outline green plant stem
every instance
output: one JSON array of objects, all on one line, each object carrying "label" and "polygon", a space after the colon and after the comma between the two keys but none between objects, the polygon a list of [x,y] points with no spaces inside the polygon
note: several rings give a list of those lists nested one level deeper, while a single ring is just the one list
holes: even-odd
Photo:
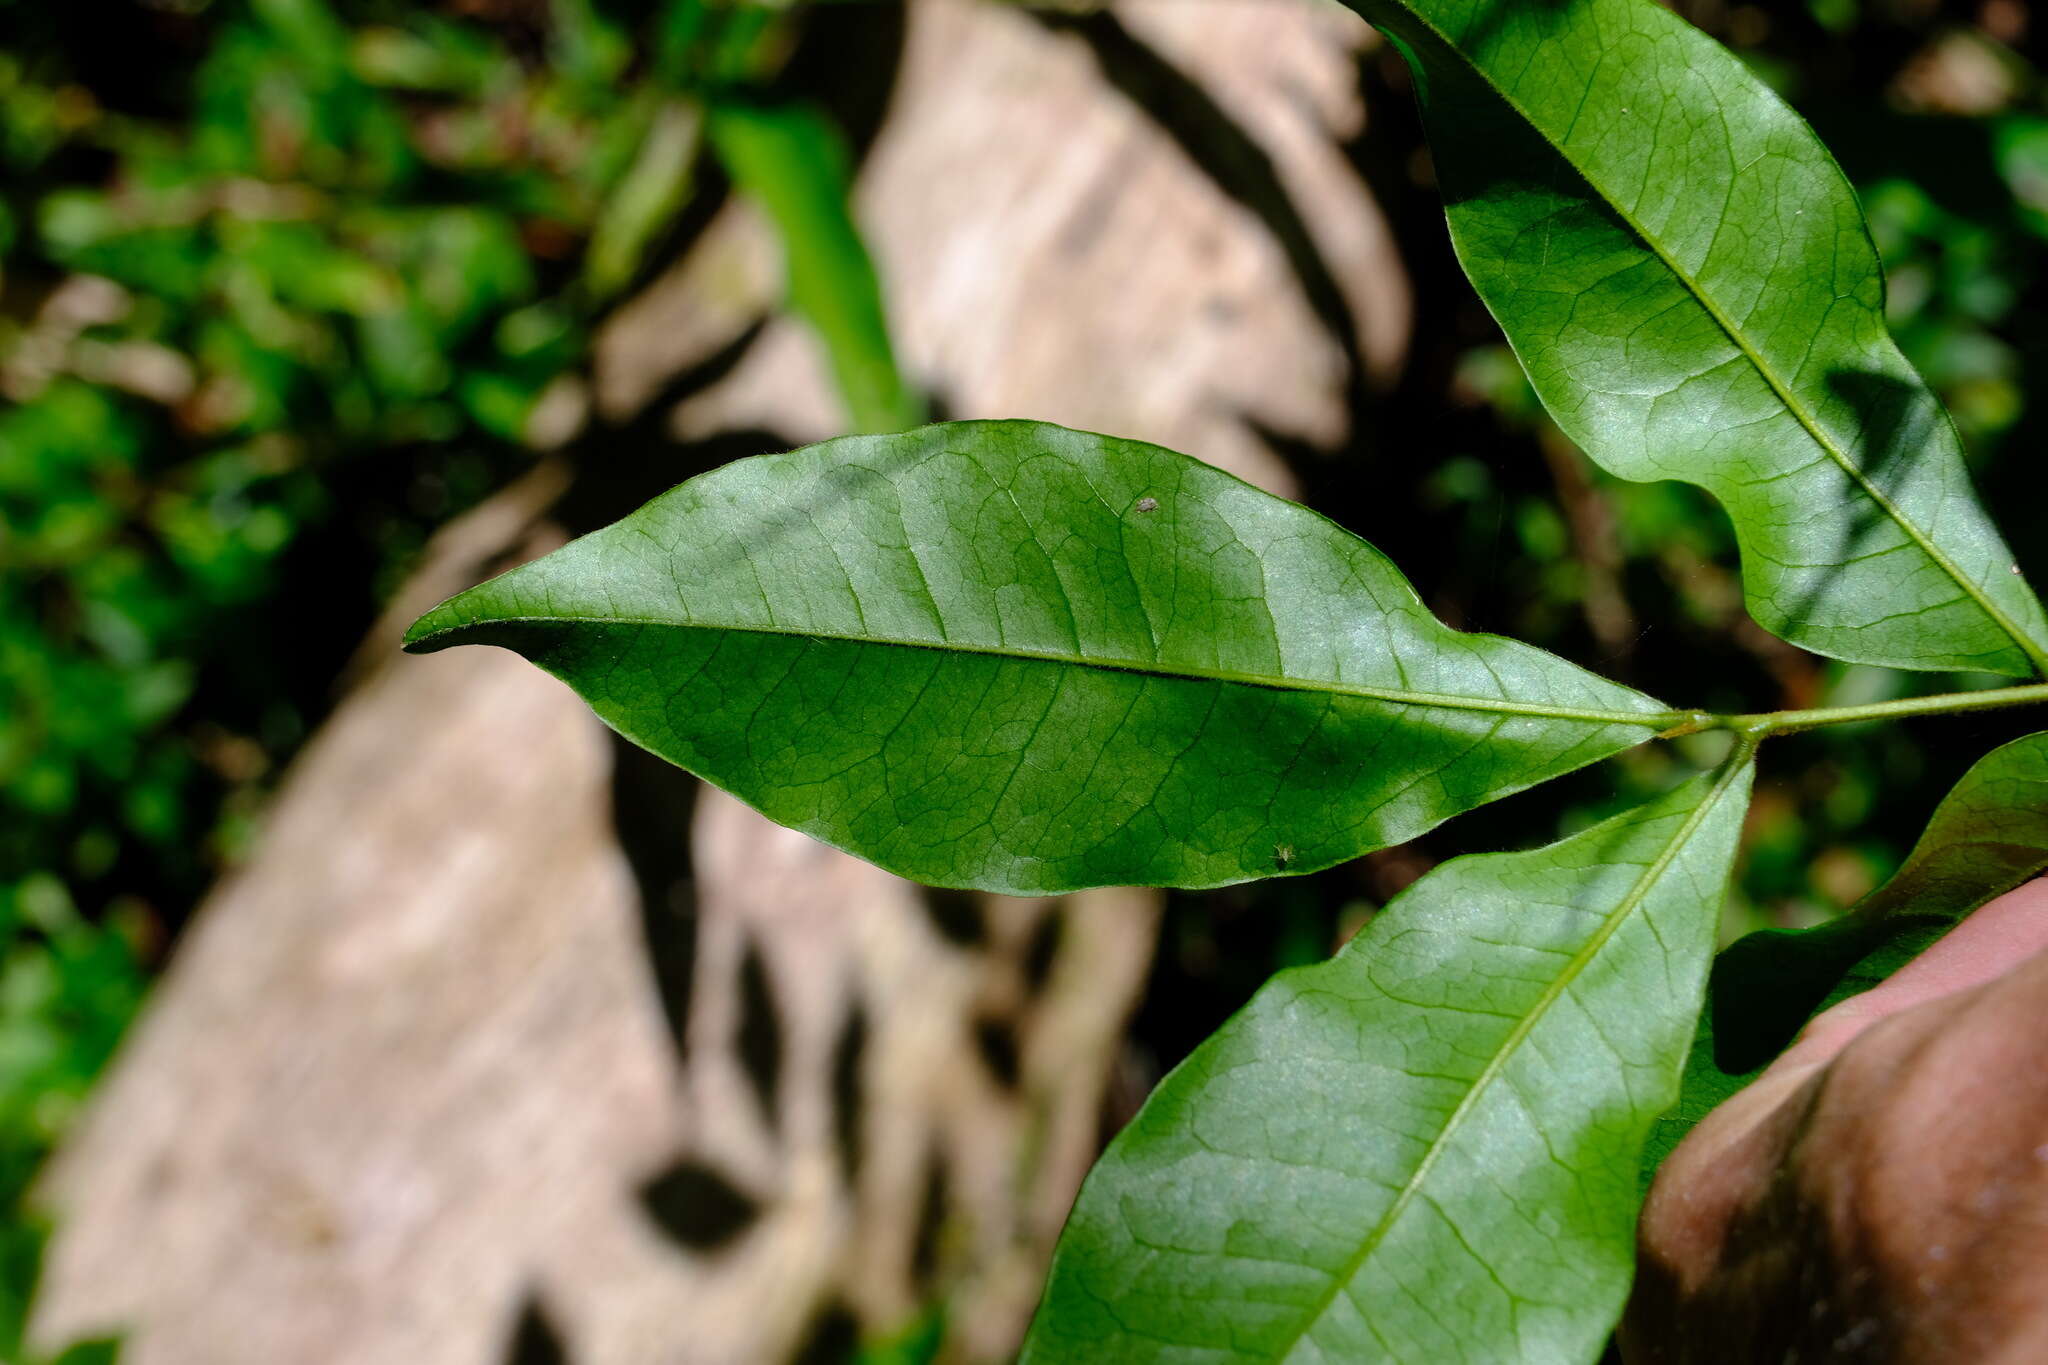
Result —
[{"label": "green plant stem", "polygon": [[1758,738],[1840,724],[1923,715],[1951,714],[2048,703],[2048,682],[1839,707],[1721,715],[1697,711],[1662,734],[1669,737],[1716,729],[1727,729]]}]

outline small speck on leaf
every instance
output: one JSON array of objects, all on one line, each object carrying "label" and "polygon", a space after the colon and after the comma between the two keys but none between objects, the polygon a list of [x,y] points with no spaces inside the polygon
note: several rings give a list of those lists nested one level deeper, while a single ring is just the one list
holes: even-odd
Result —
[{"label": "small speck on leaf", "polygon": [[1273,860],[1276,868],[1284,870],[1294,861],[1296,855],[1292,845],[1281,844],[1274,847]]},{"label": "small speck on leaf", "polygon": [[2010,572],[2014,575],[2019,575],[2021,571],[2020,567],[2016,562],[2010,566]]},{"label": "small speck on leaf", "polygon": [[1135,505],[1135,511],[1141,514],[1148,513],[1156,510],[1159,505],[1157,498],[1147,496],[1139,499]]}]

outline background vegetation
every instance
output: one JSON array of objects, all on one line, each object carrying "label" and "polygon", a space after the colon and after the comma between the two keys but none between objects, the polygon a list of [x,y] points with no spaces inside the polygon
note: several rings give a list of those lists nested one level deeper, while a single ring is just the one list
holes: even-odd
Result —
[{"label": "background vegetation", "polygon": [[[433,529],[530,465],[529,431],[570,395],[605,312],[674,255],[734,188],[761,197],[790,246],[793,303],[828,340],[853,426],[913,423],[925,402],[895,377],[870,269],[843,216],[844,165],[887,101],[889,69],[885,4],[780,10],[696,0],[123,0],[98,6],[0,0],[0,1259],[0,1358],[13,1359],[38,1236],[23,1198],[209,883],[246,848],[276,775],[334,702],[346,659]],[[1356,439],[1342,452],[1288,450],[1313,504],[1378,543],[1452,624],[1516,635],[1656,694],[1727,710],[1841,704],[1958,682],[1825,663],[1769,638],[1744,619],[1727,521],[1690,487],[1622,485],[1592,468],[1551,429],[1453,260],[1400,62],[1373,52],[1358,71],[1373,116],[1352,153],[1392,220],[1417,301],[1413,355],[1391,391],[1355,384]],[[1747,57],[1813,121],[1859,187],[1890,272],[1893,328],[1957,415],[1981,486],[2031,575],[2048,575],[2048,545],[2032,534],[2048,408],[2048,88],[2022,54],[2034,15],[2022,0],[1692,0],[1677,7]],[[1420,841],[1311,878],[1177,898],[1138,1030],[1155,1068],[1171,1065],[1279,966],[1317,958],[1433,861],[1472,849],[1525,847],[1587,824],[1666,785],[1659,745],[1545,791],[1478,810]],[[1989,714],[1783,740],[1759,784],[1730,928],[1811,923],[1844,907],[1898,862],[1934,802],[1972,758],[2029,723]],[[651,489],[666,484],[659,447],[634,446]]]}]

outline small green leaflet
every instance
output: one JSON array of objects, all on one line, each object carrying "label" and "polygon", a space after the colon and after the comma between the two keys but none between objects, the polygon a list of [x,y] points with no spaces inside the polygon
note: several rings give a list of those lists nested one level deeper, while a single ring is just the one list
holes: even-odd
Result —
[{"label": "small green leaflet", "polygon": [[1982,904],[2048,870],[2048,732],[2004,744],[1971,767],[1942,801],[1913,850],[1894,875],[1841,918],[1805,931],[1764,930],[1746,936],[1721,953],[1712,970],[1707,1010],[1694,1043],[1679,1104],[1654,1132],[1646,1154],[1646,1175],[1708,1111],[1746,1084],[1797,1036],[1812,1015],[1883,981]]},{"label": "small green leaflet", "polygon": [[1055,1255],[1050,1279],[1023,1362],[1394,1362],[1445,1365],[1595,1360],[1631,1283],[1639,1151],[1647,1128],[1675,1097],[1752,778],[1746,754],[1662,798],[1542,850],[1458,858],[1417,881],[1330,962],[1282,973],[1163,1082],[1088,1177]]},{"label": "small green leaflet", "polygon": [[1832,657],[1913,669],[1977,669],[2019,676],[2048,670],[2048,623],[1970,487],[1959,440],[1945,411],[1885,331],[1881,267],[1851,189],[1813,132],[1728,52],[1651,0],[1349,0],[1399,44],[1416,71],[1457,252],[1559,426],[1610,472],[1629,479],[1693,481],[1719,497],[1733,516],[1751,615],[1782,638]]},{"label": "small green leaflet", "polygon": [[853,219],[848,201],[851,179],[842,138],[821,111],[802,105],[755,105],[720,100],[710,110],[709,133],[716,152],[738,187],[761,203],[776,226],[784,248],[790,305],[809,323],[824,346],[854,428],[863,431],[899,430],[922,421],[922,400],[905,384],[894,357],[881,291],[870,255]]},{"label": "small green leaflet", "polygon": [[645,113],[646,128],[632,162],[612,190],[594,225],[584,264],[584,281],[595,297],[608,298],[630,284],[658,234],[670,223],[688,195],[702,131],[702,111],[687,101],[669,98]]},{"label": "small green leaflet", "polygon": [[1154,446],[1028,422],[963,422],[740,461],[679,486],[618,523],[450,600],[415,623],[406,643],[420,653],[467,642],[507,645],[566,680],[620,733],[739,796],[775,819],[923,883],[1037,895],[1103,884],[1209,886],[1323,867],[1414,836],[1454,814],[1600,759],[1682,719],[1659,703],[1519,642],[1445,628],[1380,553],[1327,520],[1192,459]]}]

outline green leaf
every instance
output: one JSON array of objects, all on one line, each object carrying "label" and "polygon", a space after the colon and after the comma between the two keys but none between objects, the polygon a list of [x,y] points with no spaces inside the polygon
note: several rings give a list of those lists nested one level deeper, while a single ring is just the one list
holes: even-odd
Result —
[{"label": "green leaf", "polygon": [[1728,52],[1650,0],[1349,0],[1400,45],[1415,68],[1456,249],[1559,426],[1610,472],[1634,480],[1678,479],[1704,486],[1729,508],[1741,549],[1749,611],[1781,637],[1831,657],[1916,669],[1976,669],[2019,675],[2048,670],[2048,625],[2006,546],[1973,496],[1952,422],[1885,331],[1880,265],[1851,188],[1812,131]]},{"label": "green leaf", "polygon": [[66,1348],[53,1360],[52,1365],[116,1365],[122,1353],[120,1339],[104,1338],[75,1344]]},{"label": "green leaf", "polygon": [[1843,917],[1808,930],[1758,930],[1722,952],[1711,974],[1707,1011],[1693,1047],[1679,1104],[1658,1126],[1646,1152],[1646,1176],[1706,1113],[1748,1083],[1788,1045],[1814,1014],[1880,983],[1980,906],[2048,869],[2048,731],[2002,745],[1971,767],[1942,801],[1910,854],[1894,875]]},{"label": "green leaf", "polygon": [[1208,886],[1319,868],[1411,837],[1456,813],[1625,749],[1681,718],[1650,699],[1520,643],[1443,627],[1381,554],[1320,516],[1167,449],[1030,422],[964,422],[740,461],[684,484],[616,524],[449,601],[413,625],[407,647],[424,651],[466,642],[508,645],[569,682],[620,732],[795,827],[918,881],[1032,895],[1107,883]]},{"label": "green leaf", "polygon": [[1024,1362],[1398,1361],[1429,1365],[1594,1361],[1631,1282],[1638,1154],[1647,1126],[1674,1098],[1752,777],[1747,754],[1651,803],[1539,851],[1464,857],[1436,869],[1395,900],[1329,963],[1283,972],[1164,1081],[1088,1177],[1059,1245]]},{"label": "green leaf", "polygon": [[862,431],[897,431],[922,421],[922,402],[906,387],[895,363],[875,269],[850,212],[847,155],[835,128],[817,111],[798,105],[761,106],[721,103],[710,112],[709,133],[716,152],[739,188],[765,207],[784,243],[790,304],[812,326],[827,350],[854,429]]},{"label": "green leaf", "polygon": [[655,109],[631,165],[612,192],[594,226],[584,265],[584,279],[594,296],[606,298],[628,285],[641,266],[646,250],[684,202],[699,144],[702,114],[692,103],[670,99]]}]

